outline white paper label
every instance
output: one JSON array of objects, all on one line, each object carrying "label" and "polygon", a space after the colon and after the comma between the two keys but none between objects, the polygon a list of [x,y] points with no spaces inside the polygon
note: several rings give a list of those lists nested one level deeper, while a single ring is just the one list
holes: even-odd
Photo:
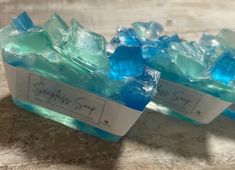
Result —
[{"label": "white paper label", "polygon": [[142,112],[132,109],[117,103],[97,96],[82,90],[72,87],[60,82],[48,79],[28,71],[5,64],[5,70],[11,94],[19,99],[32,103],[75,118],[94,126],[116,135],[122,136],[125,135],[130,128],[132,126],[142,113]]},{"label": "white paper label", "polygon": [[159,85],[158,88],[158,94],[154,100],[154,102],[158,103],[186,116],[190,118],[199,122],[204,123],[206,124],[210,122],[226,109],[231,103],[209,95],[195,90],[166,80],[160,79]]}]

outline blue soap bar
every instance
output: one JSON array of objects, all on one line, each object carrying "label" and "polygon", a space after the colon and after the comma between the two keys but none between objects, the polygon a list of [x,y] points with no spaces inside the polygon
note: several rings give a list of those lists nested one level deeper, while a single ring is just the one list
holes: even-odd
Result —
[{"label": "blue soap bar", "polygon": [[[115,36],[109,45],[103,36],[91,31],[83,26],[74,18],[68,26],[58,14],[53,14],[43,27],[34,24],[27,13],[23,11],[20,15],[13,19],[11,24],[0,31],[0,47],[2,48],[4,62],[8,64],[8,67],[14,66],[22,69],[36,74],[41,78],[43,77],[59,83],[65,84],[89,94],[95,98],[102,98],[102,103],[106,101],[113,104],[117,107],[124,108],[128,111],[136,113],[137,117],[139,116],[149,102],[153,99],[157,92],[157,85],[160,74],[159,72],[146,66],[143,57],[141,44],[144,40],[136,33],[135,29],[123,28],[118,30],[117,36]],[[13,97],[15,104],[25,109],[36,113],[47,118],[61,123],[65,125],[99,137],[109,141],[117,141],[121,137],[115,134],[124,134],[124,131],[113,134],[106,131],[93,126],[69,116],[63,115],[63,113],[58,113],[51,110],[57,110],[51,108],[47,109],[38,105],[25,101],[21,98]],[[146,26],[146,33],[150,31],[151,37],[157,36],[160,27],[156,23],[152,23]],[[107,51],[108,47],[112,47],[112,51]],[[147,30],[150,28],[154,28],[156,31]]]},{"label": "blue soap bar", "polygon": [[[135,41],[140,42],[140,44],[136,43],[122,43],[126,46],[137,46],[141,48],[143,60],[146,65],[154,69],[161,71],[161,77],[166,80],[194,89],[228,102],[235,102],[235,93],[234,80],[235,72],[234,59],[235,49],[233,44],[235,43],[235,34],[233,31],[225,29],[221,30],[218,35],[214,36],[208,34],[204,34],[199,42],[195,41],[188,41],[180,39],[177,33],[171,36],[161,35],[163,29],[160,24],[153,22],[137,22],[132,24],[132,28],[125,28],[125,30],[131,30],[131,35],[127,34],[125,36],[125,40],[132,39],[134,36]],[[132,82],[126,85],[128,85],[130,89],[134,89],[134,83]],[[132,92],[132,98],[136,98],[137,101],[140,97]],[[131,92],[126,88],[124,88],[122,94]],[[121,36],[117,33],[114,39],[121,39]]]}]

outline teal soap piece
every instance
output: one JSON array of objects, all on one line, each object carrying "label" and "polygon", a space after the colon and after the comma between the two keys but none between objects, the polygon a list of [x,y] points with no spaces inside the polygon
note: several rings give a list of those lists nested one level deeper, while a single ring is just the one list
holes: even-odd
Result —
[{"label": "teal soap piece", "polygon": [[168,51],[169,55],[171,56],[173,61],[177,66],[179,70],[184,74],[180,76],[184,76],[186,77],[191,81],[208,78],[209,74],[208,72],[211,67],[212,63],[218,58],[218,56],[213,54],[214,53],[210,54],[208,48],[199,43],[195,42],[190,42],[184,41],[180,43],[172,43],[169,50]]},{"label": "teal soap piece", "polygon": [[27,54],[18,54],[4,50],[2,52],[3,60],[4,62],[13,66],[22,68],[29,71],[35,72],[42,76],[54,79],[69,84],[78,84],[79,80],[81,81],[83,77],[77,75],[76,70],[74,70],[70,67],[67,66],[62,60],[60,54],[55,51],[50,51],[50,54],[48,53],[44,56],[37,54],[33,53]]},{"label": "teal soap piece", "polygon": [[216,36],[217,39],[220,44],[227,49],[229,49],[233,51],[235,51],[235,32],[231,30],[227,29],[222,29]]},{"label": "teal soap piece", "polygon": [[78,65],[80,65],[92,71],[99,70],[103,70],[107,69],[108,65],[108,59],[106,53],[106,41],[104,37],[96,33],[92,32],[85,28],[81,25],[74,19],[71,22],[71,27],[69,30],[69,34],[68,41],[62,48],[63,52],[68,56]]},{"label": "teal soap piece", "polygon": [[216,48],[220,47],[221,44],[220,43],[218,40],[219,39],[215,36],[207,33],[204,33],[201,38],[199,42],[204,45],[208,47],[211,47]]},{"label": "teal soap piece", "polygon": [[9,25],[0,30],[0,47],[5,50],[20,54],[33,53],[41,54],[47,51],[51,48],[52,48],[52,44],[51,40],[46,31],[45,31],[41,28],[36,26],[30,29],[30,31],[24,32],[17,29],[10,25]]},{"label": "teal soap piece", "polygon": [[177,34],[170,36],[161,36],[155,41],[151,41],[151,43],[143,43],[142,49],[142,53],[144,60],[145,64],[157,70],[162,70],[164,75],[164,72],[172,72],[176,74],[181,75],[183,74],[177,66],[172,57],[173,56],[170,56],[167,50],[168,49],[170,44],[175,43],[181,43],[181,41]]},{"label": "teal soap piece", "polygon": [[6,50],[9,51],[15,52],[19,54],[32,53],[36,53],[40,54],[44,52],[44,50],[48,50],[47,49],[52,47],[52,43],[49,38],[47,32],[46,32],[42,30],[36,30],[30,32],[17,34],[17,35],[10,36],[8,40],[7,39],[8,43],[4,45]]},{"label": "teal soap piece", "polygon": [[158,38],[160,34],[163,30],[163,27],[159,23],[151,21],[152,22],[134,22],[132,25],[133,28],[140,39],[144,40],[148,39],[149,40],[154,40]]},{"label": "teal soap piece", "polygon": [[23,54],[28,53],[35,53],[39,54],[43,53],[53,46],[50,38],[47,32],[40,27],[33,24],[33,22],[29,16],[26,12],[24,12],[12,19],[12,21],[11,25],[4,28],[0,33],[0,41],[2,41],[2,43],[0,43],[1,47],[6,49],[7,51],[11,51],[19,54],[19,53]]},{"label": "teal soap piece", "polygon": [[68,38],[68,31],[69,27],[68,26],[59,15],[55,13],[51,17],[44,25],[43,29],[48,33],[52,41],[54,46],[59,47],[60,47],[66,43]]}]

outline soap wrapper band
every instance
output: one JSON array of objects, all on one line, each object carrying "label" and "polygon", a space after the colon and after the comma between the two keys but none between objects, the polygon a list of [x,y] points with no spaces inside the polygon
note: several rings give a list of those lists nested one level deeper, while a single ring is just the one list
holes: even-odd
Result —
[{"label": "soap wrapper band", "polygon": [[127,107],[123,105],[101,97],[95,95],[83,90],[69,86],[69,85],[50,79],[41,76],[30,71],[25,70],[21,68],[14,67],[6,63],[4,63],[5,72],[7,80],[11,95],[16,98],[57,112],[71,117],[103,130],[112,134],[120,136],[124,136],[140,116],[142,112]]},{"label": "soap wrapper band", "polygon": [[[180,85],[170,81],[162,79],[160,79],[158,89],[158,95],[154,98],[153,102],[158,103],[174,111],[195,121],[203,124],[207,124],[209,123],[219,115],[227,108],[233,103],[229,102],[228,102],[199,91],[193,89],[185,86]],[[162,111],[158,105],[154,105],[156,106],[150,109],[158,111]]]}]

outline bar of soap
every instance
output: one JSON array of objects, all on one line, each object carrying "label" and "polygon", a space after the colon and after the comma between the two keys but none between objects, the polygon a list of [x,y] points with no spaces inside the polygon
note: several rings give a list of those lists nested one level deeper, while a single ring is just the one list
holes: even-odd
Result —
[{"label": "bar of soap", "polygon": [[[178,35],[174,34],[170,36],[165,35],[161,35],[163,28],[160,24],[153,22],[134,22],[131,28],[125,28],[125,30],[131,30],[131,34],[125,34],[124,38],[122,33],[117,32],[114,39],[118,40],[122,39],[126,41],[116,41],[119,45],[114,45],[112,49],[119,48],[120,44],[128,47],[133,46],[141,48],[143,60],[146,65],[161,72],[161,76],[162,78],[203,92],[227,101],[235,102],[234,72],[233,67],[235,50],[235,32],[227,29],[223,29],[216,35],[204,34],[200,40],[201,41],[189,41],[180,39]],[[131,43],[134,41],[127,41],[135,39],[135,42],[141,42],[139,43]],[[109,55],[113,53],[112,51]],[[124,42],[126,43],[119,43]]]},{"label": "bar of soap", "polygon": [[[122,43],[126,45],[131,41],[125,41],[121,38],[121,43],[113,44],[114,49],[112,53],[107,54],[107,42],[104,37],[87,29],[74,19],[71,20],[71,24],[69,27],[58,14],[53,14],[49,20],[45,23],[43,27],[34,24],[26,12],[22,12],[18,17],[14,18],[11,25],[4,28],[0,32],[0,44],[3,51],[3,60],[8,64],[31,71],[48,78],[53,79],[90,92],[94,94],[117,102],[139,111],[143,111],[148,103],[157,93],[157,84],[159,79],[160,73],[157,71],[147,67],[144,62],[139,40],[136,34],[134,36],[138,42],[132,46],[121,46]],[[122,30],[119,35],[125,37],[133,36],[134,30]]]}]

